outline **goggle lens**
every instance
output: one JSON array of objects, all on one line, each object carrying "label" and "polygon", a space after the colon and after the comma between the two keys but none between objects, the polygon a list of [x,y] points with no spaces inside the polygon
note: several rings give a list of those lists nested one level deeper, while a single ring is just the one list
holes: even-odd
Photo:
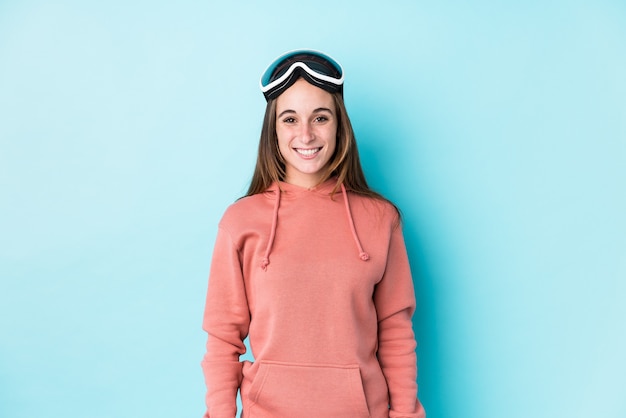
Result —
[{"label": "goggle lens", "polygon": [[266,99],[275,98],[293,83],[298,75],[305,77],[311,82],[320,87],[332,92],[343,92],[343,71],[340,65],[332,58],[318,51],[306,50],[297,50],[283,55],[273,62],[262,75],[260,85],[262,91]]},{"label": "goggle lens", "polygon": [[317,73],[336,78],[341,78],[341,70],[335,67],[329,61],[319,57],[319,58],[309,55],[297,55],[292,57],[291,57],[280,64],[272,74],[268,82],[269,83],[279,78],[285,74],[293,63],[297,62],[301,62]]}]

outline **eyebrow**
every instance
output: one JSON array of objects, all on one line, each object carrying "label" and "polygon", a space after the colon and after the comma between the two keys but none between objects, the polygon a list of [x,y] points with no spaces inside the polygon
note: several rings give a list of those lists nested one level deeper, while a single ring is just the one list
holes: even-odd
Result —
[{"label": "eyebrow", "polygon": [[[276,117],[280,119],[283,115],[288,114],[296,114],[298,113],[294,110],[290,109],[287,109],[283,111]],[[312,113],[328,112],[332,115],[333,113],[329,108],[321,107],[320,108],[316,108]]]}]

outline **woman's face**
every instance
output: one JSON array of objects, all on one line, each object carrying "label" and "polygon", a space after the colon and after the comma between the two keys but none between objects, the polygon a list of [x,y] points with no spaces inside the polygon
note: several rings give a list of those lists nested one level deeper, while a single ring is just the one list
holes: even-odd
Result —
[{"label": "woman's face", "polygon": [[337,122],[336,111],[332,94],[310,84],[305,79],[299,79],[276,99],[276,131],[279,149],[285,162],[286,170],[285,182],[309,188],[318,184],[324,169],[333,155],[336,145]]}]

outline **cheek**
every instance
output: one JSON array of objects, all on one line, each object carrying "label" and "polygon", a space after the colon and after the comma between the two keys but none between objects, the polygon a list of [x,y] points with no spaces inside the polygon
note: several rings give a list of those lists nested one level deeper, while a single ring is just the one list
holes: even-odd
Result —
[{"label": "cheek", "polygon": [[284,131],[280,129],[276,129],[276,135],[279,148],[283,148],[282,147],[287,145],[288,143],[288,137]]},{"label": "cheek", "polygon": [[284,130],[277,130],[277,144],[278,152],[282,155],[283,163],[287,162],[283,159],[287,156],[287,159],[291,151],[291,146],[293,138],[293,135],[290,135],[288,131]]},{"label": "cheek", "polygon": [[337,128],[330,130],[328,134],[328,141],[327,139],[330,148],[334,151],[336,147],[337,143]]}]

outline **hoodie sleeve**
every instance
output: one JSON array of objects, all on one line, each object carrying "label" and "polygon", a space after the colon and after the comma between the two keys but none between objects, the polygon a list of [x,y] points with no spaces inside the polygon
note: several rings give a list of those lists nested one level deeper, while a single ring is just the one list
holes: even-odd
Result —
[{"label": "hoodie sleeve", "polygon": [[229,233],[220,225],[218,231],[211,264],[203,324],[203,328],[208,334],[205,356],[201,362],[207,389],[206,396],[207,411],[203,418],[235,418],[237,411],[236,398],[242,377],[242,364],[239,360],[239,356],[245,353],[246,349],[243,341],[248,332],[250,318],[242,272],[240,255]]},{"label": "hoodie sleeve", "polygon": [[416,344],[412,326],[412,318],[415,308],[415,298],[412,278],[403,236],[401,226],[397,226],[392,231],[390,241],[385,272],[383,278],[376,288],[374,297],[379,321],[379,339],[378,358],[388,385],[390,400],[389,418],[425,418],[425,412],[417,397],[417,362],[415,350]]}]

